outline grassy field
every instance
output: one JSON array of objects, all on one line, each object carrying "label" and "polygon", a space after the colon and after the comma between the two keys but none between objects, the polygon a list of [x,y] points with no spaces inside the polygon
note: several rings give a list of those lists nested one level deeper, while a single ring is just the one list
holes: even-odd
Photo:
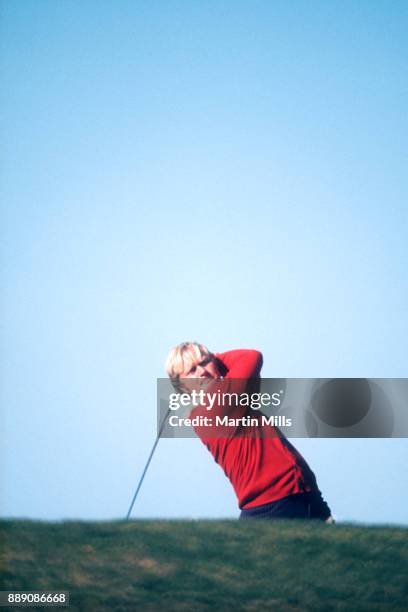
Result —
[{"label": "grassy field", "polygon": [[315,611],[340,610],[389,611],[408,610],[408,530],[403,528],[313,524],[293,522],[184,521],[78,522],[71,521],[55,523],[3,520],[0,524],[1,550],[1,590],[65,590],[70,592],[70,610],[177,611],[227,610],[239,611],[272,610]]}]

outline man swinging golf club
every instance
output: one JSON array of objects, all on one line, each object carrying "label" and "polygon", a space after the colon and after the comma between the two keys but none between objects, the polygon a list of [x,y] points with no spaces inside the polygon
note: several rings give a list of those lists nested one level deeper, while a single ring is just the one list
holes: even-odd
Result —
[{"label": "man swinging golf club", "polygon": [[[329,508],[320,493],[314,474],[304,459],[283,434],[271,425],[263,424],[259,419],[259,424],[252,428],[249,435],[208,435],[208,429],[195,427],[196,432],[229,479],[235,491],[241,511],[240,518],[291,519],[317,519],[330,523],[334,522]],[[247,391],[259,378],[263,360],[261,352],[254,350],[236,350],[213,354],[202,344],[187,341],[171,349],[166,362],[166,370],[174,386],[178,391],[190,393],[194,390],[215,388],[221,381],[225,388],[238,394]],[[242,417],[250,410],[240,405],[228,406],[214,405],[215,414]],[[191,410],[191,416],[205,413],[206,407],[200,406]]]}]

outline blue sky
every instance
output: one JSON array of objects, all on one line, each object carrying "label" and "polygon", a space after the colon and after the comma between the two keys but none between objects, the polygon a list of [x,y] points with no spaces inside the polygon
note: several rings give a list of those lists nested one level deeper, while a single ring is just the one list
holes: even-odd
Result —
[{"label": "blue sky", "polygon": [[[2,148],[1,161],[3,314],[2,353],[2,515],[52,519],[121,517],[125,514],[156,431],[155,386],[169,348],[180,341],[195,338],[217,351],[241,347],[259,348],[264,353],[264,377],[406,377],[407,297],[407,29],[408,5],[404,2],[163,2],[3,1],[1,9]],[[375,522],[405,522],[407,440],[299,440],[298,446],[315,471],[324,494],[339,519]],[[200,517],[238,516],[235,500],[225,476],[198,440],[161,440],[133,516]]]}]

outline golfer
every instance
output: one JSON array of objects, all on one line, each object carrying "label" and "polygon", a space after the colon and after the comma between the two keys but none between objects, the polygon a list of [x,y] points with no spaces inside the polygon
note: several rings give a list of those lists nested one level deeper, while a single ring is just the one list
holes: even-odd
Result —
[{"label": "golfer", "polygon": [[[205,434],[205,428],[195,427],[195,431],[230,480],[237,496],[242,519],[316,519],[330,523],[334,522],[329,507],[323,499],[317,485],[315,475],[301,455],[280,431],[258,419],[258,424],[243,436],[237,427],[237,433],[226,437]],[[166,362],[166,370],[173,384],[178,391],[191,393],[192,389],[209,388],[221,378],[224,385],[229,385],[228,390],[240,393],[248,392],[259,379],[263,361],[261,352],[254,350],[234,350],[222,353],[212,353],[202,344],[187,341],[171,349]],[[244,406],[235,405],[227,407],[216,405],[211,414],[239,417],[254,411]],[[201,406],[193,409],[190,416],[201,414],[207,410]]]}]

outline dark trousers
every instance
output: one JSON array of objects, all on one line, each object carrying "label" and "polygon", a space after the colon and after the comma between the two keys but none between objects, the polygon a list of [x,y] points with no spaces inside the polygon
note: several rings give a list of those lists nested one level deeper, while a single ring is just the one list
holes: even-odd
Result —
[{"label": "dark trousers", "polygon": [[324,521],[332,514],[327,504],[323,499],[319,490],[315,492],[295,494],[264,505],[242,510],[240,515],[240,519],[316,519]]}]

